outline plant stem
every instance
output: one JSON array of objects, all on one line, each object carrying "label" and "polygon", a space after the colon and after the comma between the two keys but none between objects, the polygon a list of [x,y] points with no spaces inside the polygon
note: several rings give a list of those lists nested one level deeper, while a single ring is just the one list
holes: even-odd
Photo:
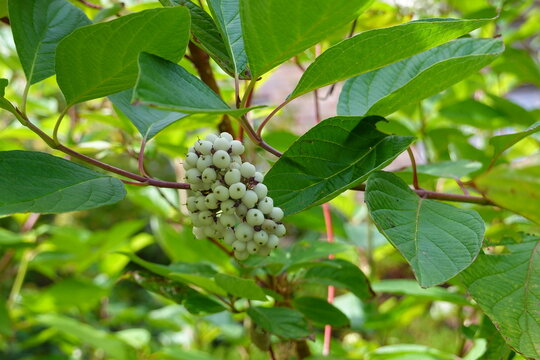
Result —
[{"label": "plant stem", "polygon": [[26,107],[29,90],[30,86],[31,86],[29,81],[28,80],[23,91],[21,103],[21,111],[24,113],[26,113]]},{"label": "plant stem", "polygon": [[[327,243],[333,243],[334,241],[332,222],[329,204],[325,202],[322,206],[324,217],[325,224],[327,235]],[[332,331],[332,326],[328,324],[324,326],[324,333],[323,348],[322,352],[323,356],[327,356],[330,354],[330,350]],[[327,303],[332,304],[334,300],[335,290],[334,286],[328,286]],[[330,254],[328,259],[333,259],[335,255]]]},{"label": "plant stem", "polygon": [[67,112],[69,108],[70,107],[66,107],[60,114],[57,120],[56,121],[53,132],[53,139],[55,143],[59,144],[58,135],[59,128],[63,119]]},{"label": "plant stem", "polygon": [[257,136],[261,136],[262,131],[264,127],[275,114],[282,108],[289,103],[292,99],[286,99],[286,100],[275,108],[263,121],[259,126],[257,130]]},{"label": "plant stem", "polygon": [[139,173],[146,178],[148,178],[149,177],[145,170],[144,165],[144,154],[147,141],[146,137],[144,137],[141,142],[141,144],[138,156],[138,165]]},{"label": "plant stem", "polygon": [[413,172],[413,186],[416,190],[420,189],[418,180],[417,169],[415,158],[413,153],[410,146],[409,148],[408,146],[407,151],[410,158],[412,168]]},{"label": "plant stem", "polygon": [[101,10],[99,9],[103,9],[103,7],[99,5],[91,3],[91,2],[84,0],[76,0],[83,4],[91,8]]},{"label": "plant stem", "polygon": [[248,84],[241,101],[240,104],[239,108],[242,108],[246,107],[247,102],[253,91],[255,87],[257,79],[251,79]]}]

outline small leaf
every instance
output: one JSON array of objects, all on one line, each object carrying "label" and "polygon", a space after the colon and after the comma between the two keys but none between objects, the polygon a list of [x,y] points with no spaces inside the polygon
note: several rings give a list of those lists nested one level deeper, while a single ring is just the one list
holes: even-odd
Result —
[{"label": "small leaf", "polygon": [[293,56],[318,43],[332,33],[353,21],[371,1],[365,0],[335,0],[331,1],[323,0],[272,0],[240,0],[240,12],[245,45],[253,77],[256,78],[289,59]]},{"label": "small leaf", "polygon": [[118,179],[95,172],[75,163],[45,153],[25,151],[5,151],[0,153],[0,215],[23,212],[56,213],[85,210],[115,203],[123,199],[126,192],[122,182]]},{"label": "small leaf", "polygon": [[439,45],[465,34],[488,23],[492,19],[474,19],[470,20],[452,19],[424,19],[387,28],[371,30],[359,34],[349,39],[343,41],[332,47],[319,56],[305,71],[298,84],[289,97],[289,99],[293,99],[312,90],[388,65]]},{"label": "small leaf", "polygon": [[152,9],[127,15],[111,21],[95,24],[78,29],[61,41],[57,48],[56,61],[57,81],[66,98],[68,105],[116,93],[133,87],[137,78],[137,59],[140,52],[144,51],[152,53],[172,61],[177,61],[182,58],[189,40],[189,29],[190,23],[188,10],[183,7]]},{"label": "small leaf", "polygon": [[461,275],[468,290],[483,311],[488,315],[508,344],[526,357],[535,358],[540,357],[540,315],[538,302],[540,298],[540,238],[531,236],[524,239],[523,243],[507,245],[510,254],[492,255],[482,255]]},{"label": "small leaf", "polygon": [[[189,0],[159,0],[165,6],[184,6],[188,8],[191,16],[191,30],[193,34],[192,40],[215,60],[218,65],[229,75],[234,76],[235,70],[232,58],[230,56],[227,47],[219,29],[210,15],[204,10]],[[246,79],[246,77],[240,76],[240,79]]]},{"label": "small leaf", "polygon": [[188,294],[195,291],[188,286],[180,282],[174,281],[164,277],[158,276],[146,271],[136,271],[134,272],[128,273],[126,279],[134,282],[149,291],[157,294],[173,301],[178,304],[182,304]]},{"label": "small leaf", "polygon": [[441,287],[433,287],[426,289],[421,288],[416,281],[404,279],[394,279],[390,280],[382,280],[371,284],[373,290],[377,293],[386,293],[412,296],[418,298],[437,301],[444,301],[460,305],[466,305],[471,306],[471,303],[463,296],[457,293],[451,293],[448,289]]},{"label": "small leaf", "polygon": [[258,307],[250,307],[246,312],[255,323],[265,330],[278,336],[288,339],[304,338],[310,335],[310,332],[307,328],[307,324],[302,314],[295,310],[287,308],[277,307],[270,308]]},{"label": "small leaf", "polygon": [[318,324],[323,325],[329,325],[337,327],[345,326],[349,326],[349,320],[346,315],[334,306],[323,299],[312,297],[301,297],[293,300],[293,306],[302,313],[309,319]]},{"label": "small leaf", "polygon": [[384,118],[378,117],[334,117],[325,120],[318,124],[297,140],[274,165],[265,178],[270,194],[277,206],[281,207],[287,215],[301,211],[309,207],[326,202],[348,189],[365,181],[370,173],[386,166],[391,162],[412,143],[413,137],[389,136],[377,130],[375,124]]},{"label": "small leaf", "polygon": [[211,314],[221,312],[227,310],[224,306],[211,298],[202,294],[192,291],[194,292],[189,293],[183,304],[187,310],[191,313],[196,315],[207,314]]},{"label": "small leaf", "polygon": [[216,274],[215,279],[216,283],[228,293],[235,296],[252,300],[266,301],[266,296],[263,290],[251,279],[244,279],[237,277],[229,275],[223,274]]},{"label": "small leaf", "polygon": [[339,98],[338,115],[360,116],[371,114],[386,116],[406,105],[414,103],[436,94],[458,82],[487,65],[503,52],[504,46],[500,39],[482,39],[462,38],[442,45],[401,61],[374,71],[357,76],[346,81]]},{"label": "small leaf", "polygon": [[355,265],[347,261],[340,259],[335,259],[331,260],[324,260],[318,263],[316,263],[304,274],[304,279],[327,285],[331,285],[348,289],[361,300],[369,300],[374,294],[370,286],[369,281],[363,272]]},{"label": "small leaf", "polygon": [[189,115],[178,112],[173,112],[156,109],[143,105],[135,105],[131,104],[133,89],[129,89],[122,92],[109,96],[110,101],[136,126],[142,136],[149,140],[162,130],[173,123]]},{"label": "small leaf", "polygon": [[460,272],[472,263],[480,251],[484,233],[484,223],[480,216],[474,211],[460,209],[450,205],[432,200],[423,199],[418,196],[399,178],[394,174],[383,172],[377,172],[368,178],[365,197],[371,217],[383,235],[395,246],[411,265],[419,284],[423,287],[429,287],[445,282]]},{"label": "small leaf", "polygon": [[55,67],[54,60],[57,46],[60,41],[79,27],[91,24],[91,22],[82,11],[65,0],[50,0],[46,1],[38,0],[18,0],[9,2],[9,18],[18,54],[27,79],[30,84],[34,84],[55,74]]},{"label": "small leaf", "polygon": [[169,111],[179,111],[187,113],[224,113],[236,115],[241,115],[251,110],[251,108],[237,109],[232,109],[211,89],[199,79],[179,65],[156,56],[146,53],[142,53],[139,58],[140,74],[134,92],[134,100]]},{"label": "small leaf", "polygon": [[208,3],[210,9],[214,17],[217,21],[220,32],[227,45],[228,45],[230,57],[232,58],[236,74],[243,74],[244,78],[247,70],[248,62],[245,50],[240,16],[240,0],[209,0]]},{"label": "small leaf", "polygon": [[481,175],[474,180],[475,184],[482,193],[488,198],[497,204],[540,224],[540,166],[535,166],[520,168],[510,168],[504,165],[500,165]]},{"label": "small leaf", "polygon": [[511,134],[501,135],[492,137],[489,141],[490,145],[494,148],[494,154],[492,160],[493,164],[502,154],[505,151],[523,139],[530,135],[540,131],[540,120],[532,125],[527,129],[523,131]]}]

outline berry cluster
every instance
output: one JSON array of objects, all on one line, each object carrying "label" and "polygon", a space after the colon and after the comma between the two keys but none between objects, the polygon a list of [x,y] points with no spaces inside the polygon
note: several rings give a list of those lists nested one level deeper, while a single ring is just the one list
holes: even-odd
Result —
[{"label": "berry cluster", "polygon": [[267,196],[267,187],[262,183],[264,178],[250,162],[242,162],[241,156],[245,149],[240,141],[234,140],[229,133],[223,132],[218,136],[211,134],[203,140],[198,140],[188,153],[185,160],[186,179],[191,187],[187,201],[187,205],[193,225],[193,233],[197,239],[208,238],[221,239],[233,248],[235,257],[240,260],[248,258],[250,254],[268,255],[273,248],[277,248],[280,237],[285,236],[286,228],[281,222],[283,211],[278,207],[274,207],[272,198]]}]

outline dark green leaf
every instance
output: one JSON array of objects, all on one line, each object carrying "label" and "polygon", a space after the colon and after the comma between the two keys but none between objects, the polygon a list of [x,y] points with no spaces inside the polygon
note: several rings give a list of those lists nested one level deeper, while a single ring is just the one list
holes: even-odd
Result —
[{"label": "dark green leaf", "polygon": [[65,0],[25,0],[23,1],[9,1],[9,16],[13,35],[21,63],[29,83],[33,84],[55,74],[55,67],[54,60],[57,46],[60,41],[79,27],[91,24],[91,22],[82,11]]},{"label": "dark green leaf", "polygon": [[449,105],[445,106],[440,109],[440,114],[455,123],[468,125],[482,129],[488,129],[492,130],[511,125],[513,124],[508,117],[488,104],[472,99],[464,99],[466,100],[450,103]]},{"label": "dark green leaf", "polygon": [[293,306],[302,313],[309,319],[318,324],[323,325],[331,325],[336,327],[347,326],[349,325],[349,320],[346,315],[334,306],[323,299],[312,297],[301,297],[293,300]]},{"label": "dark green leaf", "polygon": [[235,70],[233,62],[230,56],[224,40],[217,26],[211,16],[205,11],[189,0],[159,0],[165,6],[184,6],[188,8],[191,16],[191,30],[193,34],[193,41],[212,57],[222,69],[230,75],[234,76]]},{"label": "dark green leaf", "polygon": [[7,337],[11,336],[13,331],[10,316],[4,296],[0,297],[0,335]]},{"label": "dark green leaf", "polygon": [[188,294],[183,304],[190,313],[198,315],[205,314],[211,314],[221,312],[227,310],[224,306],[209,297],[193,291]]},{"label": "dark green leaf", "polygon": [[460,305],[466,305],[470,306],[471,304],[465,297],[459,294],[450,292],[449,290],[441,287],[434,287],[427,289],[421,288],[416,281],[404,279],[397,279],[393,280],[382,280],[371,284],[373,290],[377,293],[386,293],[411,296],[424,299],[438,301],[444,301]]},{"label": "dark green leaf", "polygon": [[270,308],[258,307],[250,307],[247,311],[247,313],[254,322],[262,328],[269,332],[281,337],[288,339],[304,338],[310,335],[310,332],[307,328],[307,324],[302,314],[299,312],[292,309],[279,307]]},{"label": "dark green leaf", "polygon": [[4,97],[5,95],[5,88],[6,88],[8,84],[8,80],[3,78],[0,78],[0,97]]},{"label": "dark green leaf", "polygon": [[360,299],[365,300],[371,298],[374,294],[370,286],[369,281],[363,272],[355,265],[347,261],[340,259],[335,259],[331,260],[324,260],[316,264],[305,272],[304,278],[308,280],[327,285],[332,285],[345,288],[350,291]]},{"label": "dark green leaf", "polygon": [[231,295],[252,300],[259,300],[264,301],[266,300],[266,296],[263,290],[251,279],[244,279],[237,277],[229,275],[217,273],[215,277],[215,280],[217,284]]},{"label": "dark green leaf", "polygon": [[524,131],[511,134],[501,135],[492,137],[489,141],[490,145],[494,147],[494,154],[492,160],[493,164],[496,159],[500,157],[502,153],[517,143],[528,136],[537,132],[540,131],[540,120]]},{"label": "dark green leaf", "polygon": [[496,328],[491,321],[487,316],[483,316],[476,338],[481,338],[486,340],[489,345],[480,360],[493,360],[508,359],[512,351]]},{"label": "dark green leaf", "polygon": [[152,9],[127,15],[111,21],[97,24],[78,29],[61,41],[57,48],[56,61],[57,81],[69,105],[84,101],[116,93],[133,87],[137,78],[137,59],[140,52],[144,51],[155,54],[172,61],[178,61],[184,54],[189,38],[189,29],[190,23],[188,10],[183,7]]},{"label": "dark green leaf", "polygon": [[164,277],[154,275],[154,274],[144,271],[135,271],[127,274],[127,279],[133,281],[147,290],[162,296],[179,304],[183,303],[189,293],[197,292],[181,282],[174,281]]},{"label": "dark green leaf", "polygon": [[369,30],[337,44],[326,51],[309,66],[298,84],[289,97],[291,99],[295,98],[312,90],[370,71],[380,68],[442,44],[467,33],[491,21],[491,19],[466,20],[456,19],[426,19],[381,29]]},{"label": "dark green leaf", "polygon": [[523,243],[511,245],[507,245],[510,254],[492,255],[480,255],[473,265],[461,274],[469,292],[484,312],[488,315],[509,345],[527,357],[536,358],[540,357],[540,315],[538,302],[540,298],[540,237],[526,237]]},{"label": "dark green leaf", "polygon": [[135,105],[131,104],[133,89],[129,89],[122,92],[109,96],[111,101],[137,128],[143,137],[150,139],[156,135],[159,132],[171,124],[187,116],[187,114],[177,112],[173,112],[156,109],[143,105]]},{"label": "dark green leaf", "polygon": [[288,216],[312,206],[326,202],[343,192],[366,180],[370,173],[386,166],[391,162],[412,143],[413,137],[389,136],[377,130],[375,124],[384,118],[378,117],[334,117],[325,120],[318,124],[297,140],[274,165],[265,178],[270,194],[277,206],[281,207]]},{"label": "dark green leaf", "polygon": [[0,153],[0,215],[22,212],[57,213],[90,209],[118,202],[124,198],[125,194],[124,186],[120,180],[93,171],[74,163],[45,153],[25,151],[6,151]]},{"label": "dark green leaf", "polygon": [[321,41],[333,32],[353,21],[371,1],[365,0],[334,0],[330,2],[325,0],[276,0],[272,1],[262,0],[240,0],[240,11],[244,41],[251,71],[254,78],[256,78],[299,53]]},{"label": "dark green leaf", "polygon": [[406,105],[415,103],[425,98],[432,96],[462,80],[472,73],[476,72],[494,60],[503,50],[504,45],[500,39],[480,39],[464,38],[455,40],[383,68],[363,74],[347,80],[340,95],[338,110],[338,115],[355,115],[360,116],[371,114],[386,116]]},{"label": "dark green leaf", "polygon": [[244,42],[242,35],[242,29],[240,15],[240,8],[239,0],[209,0],[208,4],[215,18],[217,19],[217,23],[224,40],[225,39],[229,49],[229,54],[233,61],[235,69],[235,73],[240,74],[245,78],[248,64],[247,56],[245,51]]},{"label": "dark green leaf", "polygon": [[535,166],[519,168],[509,168],[508,166],[500,165],[481,175],[475,179],[475,184],[478,188],[485,196],[499,205],[530,219],[540,225],[540,166]]},{"label": "dark green leaf", "polygon": [[166,110],[173,111],[179,111],[189,113],[226,113],[236,115],[241,115],[251,110],[250,108],[244,109],[232,109],[211,89],[199,79],[179,65],[156,56],[146,53],[142,53],[139,58],[140,74],[134,92],[134,100]]},{"label": "dark green leaf", "polygon": [[484,223],[480,216],[474,211],[460,209],[450,205],[432,200],[423,199],[416,195],[402,180],[392,173],[377,172],[368,179],[365,197],[371,217],[379,229],[400,252],[411,265],[417,279],[422,287],[429,287],[446,281],[460,272],[472,263],[480,251],[484,233]]}]

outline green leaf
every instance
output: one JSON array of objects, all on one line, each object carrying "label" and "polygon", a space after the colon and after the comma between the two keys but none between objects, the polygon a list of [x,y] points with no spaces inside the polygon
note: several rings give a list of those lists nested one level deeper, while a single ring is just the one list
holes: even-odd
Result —
[{"label": "green leaf", "polygon": [[471,303],[463,296],[459,294],[450,292],[448,289],[440,287],[434,287],[427,289],[421,288],[416,281],[404,279],[394,279],[390,280],[382,280],[371,284],[373,290],[377,293],[386,293],[412,296],[418,298],[436,301],[444,301],[460,305],[464,305],[471,306]]},{"label": "green leaf", "polygon": [[189,30],[190,22],[188,10],[183,7],[152,9],[127,15],[111,21],[88,26],[78,29],[61,41],[57,48],[56,61],[57,81],[66,98],[68,105],[116,93],[133,87],[137,78],[137,60],[139,53],[144,51],[155,54],[171,61],[179,61],[184,54],[189,38]]},{"label": "green leaf", "polygon": [[314,266],[307,270],[304,276],[305,279],[322,284],[346,288],[359,298],[359,299],[364,300],[371,298],[374,294],[370,286],[369,281],[363,272],[355,265],[347,261],[340,259],[334,259],[332,260],[324,260],[318,263],[312,264]]},{"label": "green leaf", "polygon": [[122,92],[109,96],[110,101],[136,126],[142,136],[149,140],[162,130],[173,123],[189,115],[178,112],[173,112],[156,109],[154,109],[148,106],[131,104],[133,89],[129,89]]},{"label": "green leaf", "polygon": [[485,339],[489,345],[486,350],[486,351],[480,359],[483,360],[493,360],[508,359],[512,351],[496,328],[491,321],[488,316],[483,316],[478,332],[476,336],[478,338]]},{"label": "green leaf", "polygon": [[216,20],[222,36],[226,41],[231,59],[232,58],[236,74],[241,74],[244,79],[246,76],[246,72],[249,72],[247,56],[245,51],[244,42],[242,35],[242,28],[240,16],[240,0],[209,0],[208,3],[210,9]]},{"label": "green leaf", "polygon": [[237,277],[229,275],[219,273],[215,275],[215,280],[217,284],[231,295],[252,300],[266,301],[266,296],[263,290],[251,279],[244,279]]},{"label": "green leaf", "polygon": [[485,196],[497,204],[540,224],[540,183],[540,166],[535,166],[520,168],[509,168],[508,166],[500,165],[481,175],[474,180],[476,186]]},{"label": "green leaf", "polygon": [[0,78],[0,97],[4,97],[5,95],[5,88],[6,88],[8,84],[8,80],[3,78]]},{"label": "green leaf", "polygon": [[[192,41],[200,47],[213,58],[220,67],[229,75],[234,76],[235,70],[233,62],[229,54],[228,48],[216,24],[210,15],[190,0],[159,0],[165,6],[184,6],[188,8],[191,16],[191,30],[193,34]],[[245,77],[240,76],[240,79],[245,79]]]},{"label": "green leaf", "polygon": [[302,314],[296,310],[280,307],[267,308],[261,307],[250,307],[246,312],[255,323],[265,330],[278,336],[288,339],[304,338],[310,335],[310,332],[307,328],[307,324]]},{"label": "green leaf", "polygon": [[149,272],[143,271],[128,272],[125,277],[126,279],[134,282],[149,291],[157,294],[175,302],[181,305],[190,292],[197,292],[184,284],[161,276],[157,276]]},{"label": "green leaf", "polygon": [[91,22],[82,11],[65,0],[51,0],[47,1],[37,0],[27,0],[23,1],[9,1],[9,18],[18,54],[27,79],[30,84],[34,84],[55,74],[55,65],[54,60],[57,46],[60,41],[79,27],[91,24]]},{"label": "green leaf", "polygon": [[426,19],[411,22],[387,28],[371,30],[362,33],[341,42],[327,50],[320,56],[307,68],[300,81],[289,97],[289,99],[295,98],[312,90],[370,71],[380,68],[442,44],[467,33],[491,21],[491,19],[476,19],[472,20],[450,19]]},{"label": "green leaf", "polygon": [[235,115],[241,115],[251,110],[253,108],[236,109],[232,109],[211,89],[199,79],[179,65],[148,53],[142,53],[139,58],[140,73],[134,92],[134,100],[169,111],[179,111],[187,113],[225,113]]},{"label": "green leaf", "polygon": [[436,163],[424,164],[417,166],[417,172],[420,174],[424,174],[438,177],[451,178],[461,178],[470,174],[482,168],[482,164],[481,162],[462,159],[455,161],[444,161]]},{"label": "green leaf", "polygon": [[492,137],[489,141],[490,145],[494,148],[494,154],[492,160],[493,164],[502,154],[505,151],[523,139],[530,135],[540,131],[540,120],[532,125],[524,131],[511,134],[501,135]]},{"label": "green leaf", "polygon": [[323,325],[330,325],[335,327],[348,326],[350,322],[346,315],[333,305],[322,299],[313,297],[301,297],[293,300],[293,306],[302,313],[309,319],[318,324]]},{"label": "green leaf", "polygon": [[11,336],[13,332],[12,328],[12,324],[9,312],[6,301],[4,297],[0,297],[0,335],[7,337]]},{"label": "green leaf", "polygon": [[480,307],[490,318],[510,346],[525,356],[532,358],[540,358],[540,316],[538,302],[540,298],[540,237],[527,237],[522,244],[506,245],[510,253],[497,255],[482,255],[461,275],[468,290]]},{"label": "green leaf", "polygon": [[482,39],[462,38],[442,45],[401,61],[374,71],[357,76],[346,81],[339,98],[338,115],[353,115],[362,116],[368,114],[374,114],[384,116],[392,113],[406,105],[415,103],[423,99],[434,95],[460,81],[484,67],[502,53],[504,46],[500,39]]},{"label": "green leaf", "polygon": [[254,78],[258,77],[297,54],[314,45],[352,21],[370,4],[370,0],[335,0],[331,1],[321,0],[275,0],[271,1],[263,0],[240,0],[240,11],[244,41],[251,71]]},{"label": "green leaf", "polygon": [[334,117],[325,120],[318,124],[297,140],[274,165],[265,177],[270,196],[274,199],[275,204],[283,209],[285,213],[289,215],[330,200],[342,192],[355,186],[366,180],[370,173],[386,166],[391,162],[412,143],[413,137],[389,136],[377,130],[375,124],[384,118],[378,117]]},{"label": "green leaf", "polygon": [[124,186],[120,180],[93,171],[74,163],[45,153],[25,151],[5,151],[0,153],[0,215],[23,212],[56,213],[85,210],[115,203],[123,199],[126,192]]},{"label": "green leaf", "polygon": [[418,196],[399,178],[394,174],[383,172],[378,172],[370,176],[367,183],[365,198],[371,217],[381,232],[400,252],[411,265],[419,284],[423,287],[429,287],[445,282],[460,272],[472,263],[480,251],[484,233],[484,223],[480,216],[474,211],[460,209],[450,205],[432,200],[423,199]]},{"label": "green leaf", "polygon": [[37,317],[37,322],[57,330],[67,336],[74,337],[82,344],[87,344],[96,349],[100,349],[115,359],[122,360],[132,360],[136,359],[136,355],[134,349],[113,335],[102,330],[97,329],[76,320],[64,316],[51,314],[44,314]]},{"label": "green leaf", "polygon": [[16,113],[16,109],[13,106],[8,100],[4,98],[5,92],[5,88],[6,88],[8,84],[8,80],[3,78],[0,78],[0,108],[1,108],[13,113]]},{"label": "green leaf", "polygon": [[408,344],[398,344],[396,345],[389,345],[380,347],[372,352],[370,352],[366,358],[369,360],[455,360],[455,355],[447,353],[441,351],[424,345]]},{"label": "green leaf", "polygon": [[188,311],[193,314],[197,315],[218,313],[226,310],[226,308],[221,304],[207,296],[201,294],[194,291],[189,293],[185,300],[183,304]]}]

